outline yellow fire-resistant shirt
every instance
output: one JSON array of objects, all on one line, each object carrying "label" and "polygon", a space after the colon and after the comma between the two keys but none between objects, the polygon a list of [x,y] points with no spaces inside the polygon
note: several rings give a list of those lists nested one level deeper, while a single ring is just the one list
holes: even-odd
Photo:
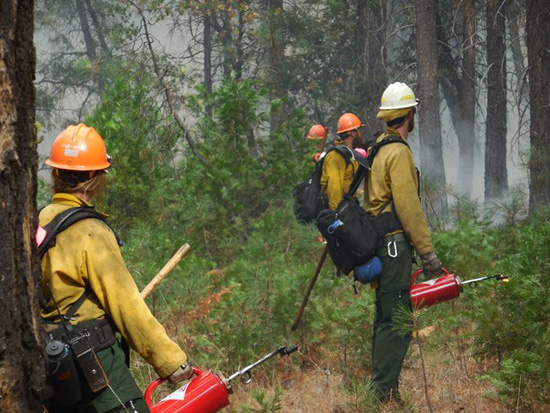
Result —
[{"label": "yellow fire-resistant shirt", "polygon": [[[66,313],[74,302],[82,295],[86,286],[90,285],[92,291],[75,315],[76,319],[73,323],[102,319],[108,314],[125,340],[136,351],[152,366],[160,377],[164,378],[172,373],[187,360],[187,355],[168,336],[162,325],[156,320],[143,300],[133,279],[126,267],[114,234],[102,221],[93,218],[80,220],[56,236],[56,245],[49,249],[42,259],[41,265],[43,277],[41,282],[42,290],[47,302],[48,313],[42,310],[42,318],[59,320],[50,293],[50,288],[62,314]],[[43,227],[61,212],[71,207],[90,206],[88,203],[70,194],[59,193],[54,195],[53,202],[41,211],[38,222]]]},{"label": "yellow fire-resistant shirt", "polygon": [[[393,203],[387,206],[384,212],[389,212],[394,207],[406,235],[419,255],[433,251],[429,229],[424,216],[418,194],[419,183],[412,152],[407,146],[399,143],[393,143],[382,146],[379,150],[374,159],[371,171],[368,176],[367,183],[367,192],[365,196],[365,210],[375,216],[380,214],[385,204],[393,197]],[[388,128],[377,140],[377,143],[390,134],[401,137],[399,133],[393,128]]]},{"label": "yellow fire-resistant shirt", "polygon": [[336,150],[331,150],[324,157],[321,180],[321,188],[327,195],[330,209],[336,210],[340,201],[344,195],[349,190],[354,174],[357,170],[358,162],[351,158],[349,164],[346,168],[346,161],[342,155]]}]

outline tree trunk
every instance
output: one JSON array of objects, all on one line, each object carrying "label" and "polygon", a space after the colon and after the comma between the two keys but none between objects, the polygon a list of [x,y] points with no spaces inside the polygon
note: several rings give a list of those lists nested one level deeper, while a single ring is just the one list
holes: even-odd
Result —
[{"label": "tree trunk", "polygon": [[[284,48],[282,27],[283,11],[283,0],[267,0],[268,10],[268,19],[270,44],[268,46],[268,58],[269,82],[272,100],[283,99],[286,93],[285,84],[283,78],[284,64]],[[284,104],[281,104],[278,110],[271,114],[270,129],[272,132],[278,128],[284,114]]]},{"label": "tree trunk", "polygon": [[422,103],[422,112],[420,118],[419,132],[420,136],[421,165],[426,186],[429,190],[428,197],[436,214],[447,214],[446,183],[442,151],[441,129],[439,107],[440,100],[437,80],[438,70],[436,47],[435,0],[417,0],[416,5],[417,25],[416,23],[418,95]]},{"label": "tree trunk", "polygon": [[206,90],[210,95],[213,91],[212,68],[212,36],[211,31],[212,27],[211,23],[211,19],[208,10],[203,15],[203,43],[204,53],[203,70],[203,74]]},{"label": "tree trunk", "polygon": [[[453,125],[457,136],[459,149],[459,181],[458,188],[461,195],[470,196],[473,183],[474,148],[475,138],[475,14],[475,5],[474,0],[463,0],[463,26],[464,38],[462,42],[462,62],[453,55],[450,37],[442,21],[440,14],[436,12],[437,35],[438,45],[439,82],[450,112]],[[457,72],[461,68],[461,75]]]},{"label": "tree trunk", "polygon": [[92,62],[96,61],[96,45],[91,33],[88,20],[84,2],[83,0],[76,0],[76,7],[80,22],[81,29],[84,37],[86,48],[86,52],[88,59]]},{"label": "tree trunk", "polygon": [[[203,14],[203,47],[204,51],[203,72],[203,76],[206,90],[208,94],[212,94],[213,89],[212,68],[212,27],[210,13],[206,10]],[[212,106],[208,104],[205,108],[207,114],[211,117],[212,115]]]},{"label": "tree trunk", "polygon": [[99,38],[99,43],[101,47],[101,50],[105,56],[110,56],[111,53],[105,39],[104,34],[104,29],[100,23],[98,15],[96,11],[89,0],[85,0],[86,7],[87,11],[90,15],[98,40]]},{"label": "tree trunk", "polygon": [[516,86],[515,90],[517,95],[516,99],[518,103],[526,100],[528,91],[526,83],[526,77],[524,61],[525,57],[522,48],[520,29],[520,23],[517,21],[524,21],[525,15],[524,16],[525,11],[523,7],[516,2],[513,2],[506,10],[508,28],[509,28],[509,39],[512,52],[512,57],[515,71]]},{"label": "tree trunk", "polygon": [[[354,60],[357,64],[355,84],[355,94],[360,94],[363,106],[358,114],[360,118],[367,126],[367,134],[372,135],[377,131],[384,129],[384,124],[375,118],[378,111],[380,102],[380,95],[387,85],[387,78],[381,52],[384,48],[383,29],[379,26],[386,21],[384,3],[380,4],[374,3],[368,0],[360,0],[357,5],[357,17],[355,35]],[[371,136],[364,136],[368,140]]]},{"label": "tree trunk", "polygon": [[506,160],[507,112],[506,85],[505,28],[505,6],[506,0],[489,0],[487,11],[487,61],[488,65],[487,82],[487,100],[486,139],[485,152],[485,204],[490,204],[503,198],[506,194],[508,189]]},{"label": "tree trunk", "polygon": [[529,163],[530,180],[529,191],[530,213],[550,204],[550,129],[548,125],[548,117],[550,105],[550,11],[546,0],[527,0],[526,21],[527,44],[528,48],[530,109],[531,114],[530,135],[531,151]]},{"label": "tree trunk", "polygon": [[0,230],[2,236],[2,245],[0,249],[0,310],[4,321],[0,324],[0,412],[41,412],[40,400],[45,381],[44,372],[43,344],[40,332],[38,297],[38,289],[40,274],[37,257],[34,253],[34,229],[37,223],[36,216],[37,167],[36,134],[34,129],[35,107],[35,92],[33,84],[35,68],[35,50],[33,44],[34,1],[30,0],[5,0],[0,3],[0,81]]},{"label": "tree trunk", "polygon": [[475,0],[463,0],[463,16],[464,38],[462,45],[462,71],[458,93],[459,103],[458,111],[459,115],[456,131],[458,137],[459,147],[459,189],[461,194],[470,198],[473,184],[474,156],[475,130],[475,107],[476,97],[475,88],[476,84],[475,77],[475,14]]}]

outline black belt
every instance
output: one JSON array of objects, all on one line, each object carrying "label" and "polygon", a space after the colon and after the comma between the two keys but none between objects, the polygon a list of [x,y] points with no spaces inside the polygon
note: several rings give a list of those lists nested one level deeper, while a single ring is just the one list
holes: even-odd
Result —
[{"label": "black belt", "polygon": [[383,245],[385,245],[389,242],[393,242],[408,241],[407,238],[404,233],[395,233],[397,234],[385,235],[382,240]]},{"label": "black belt", "polygon": [[[89,339],[94,350],[99,351],[109,347],[115,343],[116,339],[115,333],[116,331],[109,320],[105,319],[106,320],[98,320],[82,322],[75,325],[70,325],[69,329],[72,336],[87,332],[89,333]],[[48,335],[53,339],[59,340],[67,343],[71,340],[67,339],[67,334],[64,327],[58,323],[52,324],[47,323],[54,329],[48,331]]]}]

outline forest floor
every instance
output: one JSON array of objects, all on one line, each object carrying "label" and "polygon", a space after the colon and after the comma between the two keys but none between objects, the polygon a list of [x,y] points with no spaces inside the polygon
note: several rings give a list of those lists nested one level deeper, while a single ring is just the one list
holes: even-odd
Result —
[{"label": "forest floor", "polygon": [[279,403],[281,413],[337,413],[380,412],[440,412],[447,413],[469,412],[482,413],[506,411],[503,405],[488,395],[493,389],[491,383],[482,377],[484,370],[474,359],[463,357],[458,361],[452,353],[430,352],[423,351],[427,382],[427,400],[422,363],[417,345],[414,340],[410,346],[408,355],[401,375],[400,390],[404,403],[400,406],[396,404],[377,405],[368,399],[366,386],[350,385],[350,381],[342,373],[336,373],[322,366],[318,366],[277,376],[277,382],[268,383],[259,376],[250,385],[238,385],[230,399],[232,405],[223,412],[242,412],[240,406],[247,405],[255,412],[270,412],[275,410],[262,409],[252,395],[265,391],[267,400],[273,399],[276,388],[284,389]]}]

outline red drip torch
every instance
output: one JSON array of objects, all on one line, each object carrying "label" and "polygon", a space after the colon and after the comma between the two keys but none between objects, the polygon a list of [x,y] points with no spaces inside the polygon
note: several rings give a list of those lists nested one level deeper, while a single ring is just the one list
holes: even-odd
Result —
[{"label": "red drip torch", "polygon": [[276,350],[254,363],[235,373],[226,379],[221,373],[216,374],[209,371],[203,371],[193,366],[193,370],[197,376],[192,380],[154,405],[151,405],[151,398],[153,391],[161,384],[168,380],[166,379],[158,379],[152,382],[147,388],[144,397],[152,413],[215,413],[229,405],[229,394],[233,393],[230,382],[238,377],[243,383],[247,384],[251,382],[252,378],[251,370],[255,367],[278,354],[281,358],[294,352],[298,349],[296,345],[287,348],[284,346],[280,347]]},{"label": "red drip torch", "polygon": [[463,281],[461,281],[459,277],[449,273],[448,269],[442,268],[445,275],[439,278],[425,281],[421,283],[415,284],[416,277],[423,272],[423,269],[419,269],[412,275],[411,284],[411,289],[410,293],[412,302],[414,308],[420,308],[430,306],[442,302],[448,301],[458,297],[463,290],[464,285],[470,284],[475,289],[479,282],[491,279],[495,279],[499,281],[508,281],[508,276],[500,274]]}]

